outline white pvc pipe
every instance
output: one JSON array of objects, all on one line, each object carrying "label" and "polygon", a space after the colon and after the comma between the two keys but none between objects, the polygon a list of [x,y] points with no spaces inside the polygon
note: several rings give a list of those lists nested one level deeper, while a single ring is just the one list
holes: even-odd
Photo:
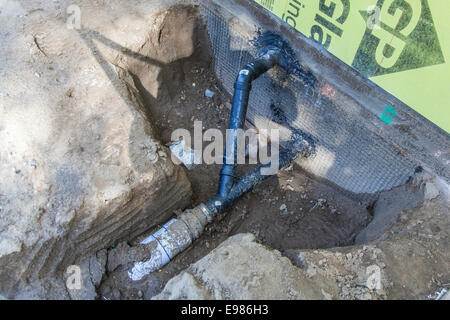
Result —
[{"label": "white pvc pipe", "polygon": [[193,209],[187,210],[177,218],[171,220],[155,233],[154,233],[140,243],[149,246],[150,254],[150,260],[144,261],[136,262],[132,268],[128,272],[129,277],[135,281],[141,280],[145,276],[155,271],[160,269],[173,259],[178,254],[191,245],[194,240],[200,237],[204,230],[205,226],[213,220],[213,215],[209,212],[204,204],[201,204]]}]

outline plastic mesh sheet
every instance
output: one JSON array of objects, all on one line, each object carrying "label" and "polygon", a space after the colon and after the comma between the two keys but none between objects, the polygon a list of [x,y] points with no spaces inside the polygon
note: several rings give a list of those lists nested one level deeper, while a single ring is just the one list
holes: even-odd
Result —
[{"label": "plastic mesh sheet", "polygon": [[[274,115],[273,107],[281,109],[287,119],[288,124],[311,135],[316,142],[316,153],[313,157],[298,160],[299,165],[307,171],[353,193],[363,193],[370,194],[403,184],[412,176],[417,165],[402,155],[387,141],[370,131],[352,114],[352,110],[341,101],[335,102],[322,92],[327,84],[318,82],[314,88],[295,76],[290,76],[288,80],[281,82],[269,73],[264,75],[253,83],[249,104],[247,119],[260,130],[280,127],[273,119]],[[230,29],[229,19],[225,19],[213,9],[202,4],[202,14],[204,15],[215,58],[214,65],[216,74],[226,90],[232,95],[234,82],[241,67],[256,57],[256,50],[251,44],[249,34]]]}]

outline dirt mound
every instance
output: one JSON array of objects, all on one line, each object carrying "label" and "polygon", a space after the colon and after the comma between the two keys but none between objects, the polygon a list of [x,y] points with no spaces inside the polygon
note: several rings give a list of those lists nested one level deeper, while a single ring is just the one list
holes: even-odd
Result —
[{"label": "dirt mound", "polygon": [[[149,89],[149,96],[158,99],[165,94],[150,90],[159,87],[166,78],[178,73],[179,60],[188,59],[194,52],[195,7],[176,9],[156,14],[170,5],[171,1],[135,1],[132,5],[125,1],[118,4],[94,4],[90,1],[71,1],[71,5],[79,8],[81,13],[81,28],[69,28],[66,23],[68,3],[41,1],[26,2],[8,1],[8,10],[2,10],[2,40],[0,68],[3,80],[0,86],[0,177],[0,292],[6,296],[13,296],[31,284],[61,271],[81,257],[86,257],[123,239],[131,239],[168,218],[175,209],[190,205],[191,187],[183,170],[171,162],[169,150],[157,140],[151,119],[144,107],[144,99],[133,80],[133,75],[142,72],[142,85]],[[147,74],[151,77],[143,79],[143,74]]]},{"label": "dirt mound", "polygon": [[449,288],[450,270],[448,246],[449,236],[449,218],[448,207],[439,200],[428,202],[416,209],[401,211],[400,220],[386,232],[386,240],[361,246],[356,246],[326,250],[289,250],[285,253],[292,261],[283,256],[280,252],[257,243],[256,238],[250,234],[241,234],[231,237],[208,255],[169,281],[162,292],[154,299],[365,299],[426,299],[435,298],[435,293]]}]

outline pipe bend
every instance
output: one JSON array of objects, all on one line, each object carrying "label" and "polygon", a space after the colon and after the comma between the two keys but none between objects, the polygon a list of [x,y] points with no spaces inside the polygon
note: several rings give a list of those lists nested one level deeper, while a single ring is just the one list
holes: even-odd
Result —
[{"label": "pipe bend", "polygon": [[247,64],[244,68],[241,69],[238,75],[237,79],[235,83],[235,89],[251,90],[251,82],[253,81],[273,67],[279,63],[280,59],[280,51],[275,49],[269,49],[269,50],[252,62]]},{"label": "pipe bend", "polygon": [[[277,49],[269,48],[261,55],[256,59],[241,69],[234,84],[234,94],[228,130],[235,130],[243,128],[246,115],[249,97],[253,81],[273,67],[279,62],[281,50]],[[227,144],[224,157],[224,164],[220,173],[220,178],[218,195],[224,198],[227,196],[234,184],[236,176],[236,164],[235,159],[229,159],[236,156],[237,148],[237,137],[233,135],[230,145]]]}]

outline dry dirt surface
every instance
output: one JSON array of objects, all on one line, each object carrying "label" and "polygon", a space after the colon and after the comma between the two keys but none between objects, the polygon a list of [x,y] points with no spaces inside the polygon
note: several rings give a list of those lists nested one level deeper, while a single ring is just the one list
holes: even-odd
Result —
[{"label": "dry dirt surface", "polygon": [[154,299],[353,299],[364,300],[395,299],[436,299],[449,290],[450,285],[449,224],[448,206],[442,203],[442,198],[424,204],[414,209],[403,210],[398,221],[386,232],[386,240],[365,245],[329,249],[309,250],[287,250],[284,257],[281,252],[260,244],[253,234],[239,234],[228,239],[212,252],[169,281],[162,292]]},{"label": "dry dirt surface", "polygon": [[[63,289],[55,296],[47,295],[46,288],[40,285],[43,279],[62,272],[79,258],[87,257],[121,239],[131,239],[168,218],[173,210],[190,204],[191,189],[190,184],[182,168],[172,163],[168,149],[156,138],[155,130],[132,76],[138,69],[152,76],[143,80],[156,98],[165,94],[158,75],[164,74],[165,66],[177,65],[179,61],[191,56],[195,48],[194,30],[196,23],[193,7],[159,13],[175,1],[76,1],[1,1],[0,23],[1,27],[0,70],[2,80],[0,84],[0,241],[0,293],[7,297],[13,297],[34,287],[39,287],[31,297],[69,297],[63,284],[54,286]],[[81,13],[81,29],[67,27],[69,5],[78,6]],[[176,18],[182,27],[169,23]]]},{"label": "dry dirt surface", "polygon": [[[136,246],[144,236],[129,244],[119,244],[117,248],[110,250],[107,271],[99,290],[99,299],[148,299],[158,293],[169,279],[191,264],[204,256],[229,237],[238,233],[251,232],[264,244],[280,250],[304,248],[327,248],[352,244],[356,236],[372,219],[367,203],[363,203],[343,194],[339,189],[332,187],[311,178],[297,166],[291,166],[270,178],[241,199],[214,223],[207,227],[205,234],[189,249],[174,259],[168,266],[138,282],[129,281],[125,271],[129,263],[137,258],[134,252],[130,252],[130,245]],[[206,55],[184,62],[181,66],[183,73],[179,90],[160,103],[148,103],[149,110],[163,144],[170,145],[171,135],[175,129],[184,128],[194,134],[193,121],[202,121],[204,130],[215,128],[221,130],[224,134],[227,127],[231,104],[230,97],[221,87],[211,67],[211,58]],[[185,171],[192,185],[194,206],[209,199],[217,193],[220,165],[210,165],[202,164]],[[238,168],[241,175],[251,169],[251,165],[244,165]],[[212,98],[206,98],[205,93],[207,89],[215,93]],[[201,47],[208,53],[207,42],[203,42]]]},{"label": "dry dirt surface", "polygon": [[[416,256],[422,251],[420,241],[405,242],[404,238],[413,236],[404,221],[427,215],[432,224],[448,223],[448,208],[440,202],[423,206],[424,194],[429,177],[418,176],[406,185],[365,200],[350,195],[336,187],[310,177],[297,166],[290,166],[264,182],[241,199],[206,230],[205,234],[187,250],[175,258],[169,265],[137,282],[133,282],[126,276],[127,263],[135,260],[137,253],[132,250],[145,236],[127,244],[123,242],[109,252],[106,273],[97,291],[99,299],[241,299],[245,298],[256,299],[276,298],[291,299],[388,299],[405,298],[426,299],[436,291],[443,289],[448,281],[448,260],[445,255],[449,240],[430,243],[434,259]],[[225,131],[229,117],[230,97],[222,88],[211,67],[211,59],[202,55],[196,60],[187,61],[182,65],[183,75],[180,87],[163,104],[147,103],[162,142],[167,145],[171,143],[171,133],[178,128],[187,128],[193,136],[193,121],[202,121],[203,129],[216,128]],[[185,172],[192,184],[195,206],[216,194],[220,165],[199,165]],[[381,287],[372,287],[368,282],[373,270],[380,270]],[[418,266],[417,274],[402,276],[413,265]],[[243,174],[252,167],[245,164],[238,169]],[[440,239],[448,239],[445,232],[431,236]],[[391,234],[395,228],[401,231],[402,236],[395,237]],[[206,89],[214,92],[214,98],[205,97]],[[413,282],[414,276],[421,277],[418,285]],[[290,285],[279,277],[292,280]],[[352,247],[358,238],[361,245]],[[203,53],[207,52],[208,46],[203,44]],[[362,244],[382,240],[379,244]]]},{"label": "dry dirt surface", "polygon": [[[450,284],[448,246],[449,215],[447,198],[441,187],[425,174],[418,176],[406,186],[371,198],[358,197],[308,175],[295,165],[284,169],[258,186],[209,226],[201,238],[164,268],[135,283],[125,273],[131,262],[148,258],[148,252],[138,243],[173,216],[208,199],[217,192],[220,165],[199,165],[190,170],[172,163],[168,148],[173,130],[182,128],[193,131],[193,121],[202,121],[203,129],[215,128],[226,132],[231,101],[212,71],[212,55],[204,25],[195,6],[178,5],[169,9],[172,4],[192,1],[39,1],[8,1],[0,14],[2,45],[0,49],[0,71],[3,80],[0,84],[0,195],[0,297],[32,299],[99,299],[204,298],[367,299],[426,298]],[[82,273],[82,289],[68,289],[65,270],[70,264],[79,265]],[[68,29],[66,9],[70,4],[80,6],[82,29]],[[375,264],[380,270],[380,286],[372,287],[368,281],[372,274],[366,270]],[[238,167],[241,175],[251,169],[249,164]],[[206,89],[215,93],[211,99],[205,96]]]}]

